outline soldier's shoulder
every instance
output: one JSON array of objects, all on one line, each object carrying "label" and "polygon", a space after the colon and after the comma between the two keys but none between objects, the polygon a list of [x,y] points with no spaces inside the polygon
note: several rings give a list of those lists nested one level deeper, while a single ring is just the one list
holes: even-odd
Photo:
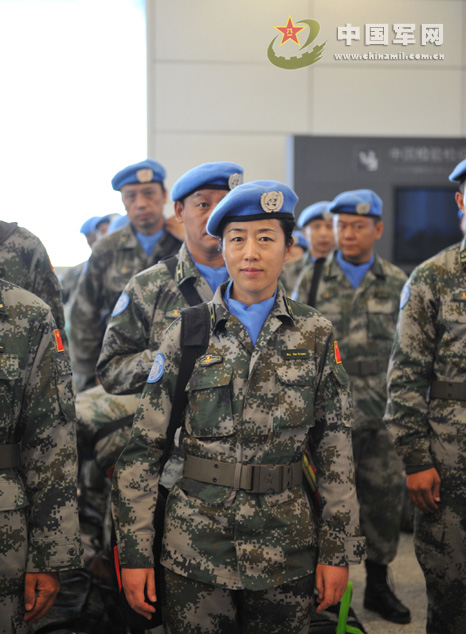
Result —
[{"label": "soldier's shoulder", "polygon": [[133,282],[142,287],[145,287],[149,285],[153,285],[166,284],[168,280],[172,278],[165,263],[163,260],[148,268],[137,273],[132,279]]},{"label": "soldier's shoulder", "polygon": [[387,260],[379,256],[378,255],[383,271],[386,276],[404,282],[407,278],[407,274],[399,267]]},{"label": "soldier's shoulder", "polygon": [[27,308],[27,317],[29,318],[35,315],[41,318],[50,314],[50,309],[48,305],[36,295],[10,282],[4,280],[0,280],[1,308],[5,308],[10,313],[12,311],[20,314]]},{"label": "soldier's shoulder", "polygon": [[308,305],[292,299],[288,298],[288,302],[294,317],[307,324],[310,326],[318,325],[327,329],[330,331],[332,328],[331,322],[321,313],[316,309]]},{"label": "soldier's shoulder", "polygon": [[7,241],[17,243],[15,244],[21,245],[22,249],[26,248],[27,250],[32,251],[39,249],[45,251],[45,247],[39,238],[33,233],[29,230],[21,226],[17,225],[15,230],[11,233],[7,239]]},{"label": "soldier's shoulder", "polygon": [[460,254],[462,243],[457,243],[441,251],[417,266],[412,272],[410,276],[410,285],[413,285],[425,283],[430,284],[435,283],[452,275],[460,272]]}]

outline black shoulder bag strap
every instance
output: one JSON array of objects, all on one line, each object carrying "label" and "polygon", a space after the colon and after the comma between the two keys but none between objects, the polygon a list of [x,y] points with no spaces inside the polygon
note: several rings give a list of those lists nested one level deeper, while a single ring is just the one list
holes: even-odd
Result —
[{"label": "black shoulder bag strap", "polygon": [[[178,286],[179,289],[184,298],[187,302],[189,306],[195,306],[202,303],[203,301],[193,283],[192,279],[187,279]],[[173,256],[162,261],[166,266],[172,278],[176,283],[176,270],[178,263],[178,256]]]},{"label": "black shoulder bag strap", "polygon": [[325,258],[317,258],[314,264],[314,270],[309,293],[307,304],[312,307],[315,307],[317,292],[322,273],[323,266],[325,262]]},{"label": "black shoulder bag strap", "polygon": [[172,405],[169,423],[166,436],[166,443],[161,461],[160,474],[170,455],[176,430],[180,425],[181,416],[186,403],[186,397],[185,388],[191,376],[197,358],[203,354],[207,348],[210,335],[210,314],[209,307],[205,302],[181,311],[181,335],[180,340],[182,355]]}]

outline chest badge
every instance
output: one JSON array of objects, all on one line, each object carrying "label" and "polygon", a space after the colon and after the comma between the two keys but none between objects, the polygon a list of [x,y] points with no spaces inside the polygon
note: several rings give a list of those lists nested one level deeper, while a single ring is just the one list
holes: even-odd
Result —
[{"label": "chest badge", "polygon": [[220,355],[216,355],[206,354],[200,358],[199,365],[201,367],[207,367],[223,362],[223,357]]},{"label": "chest badge", "polygon": [[310,357],[309,351],[305,349],[296,349],[292,350],[282,350],[282,358],[285,360],[291,360],[306,359]]},{"label": "chest badge", "polygon": [[452,300],[458,302],[466,302],[466,291],[460,291],[460,292],[453,295]]}]

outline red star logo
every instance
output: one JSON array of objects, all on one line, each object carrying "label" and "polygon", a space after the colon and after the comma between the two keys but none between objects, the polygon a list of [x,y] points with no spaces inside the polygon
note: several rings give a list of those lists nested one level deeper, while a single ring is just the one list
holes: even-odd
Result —
[{"label": "red star logo", "polygon": [[283,33],[283,37],[280,46],[284,44],[287,40],[291,39],[293,41],[297,44],[300,45],[297,34],[306,27],[295,27],[292,21],[291,14],[289,17],[287,25],[282,27],[277,26],[273,27]]}]

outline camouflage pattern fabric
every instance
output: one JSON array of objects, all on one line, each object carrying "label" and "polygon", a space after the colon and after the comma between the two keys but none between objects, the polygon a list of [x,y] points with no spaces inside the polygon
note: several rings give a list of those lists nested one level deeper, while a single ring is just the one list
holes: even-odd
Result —
[{"label": "camouflage pattern fabric", "polygon": [[165,330],[188,304],[178,286],[191,279],[202,301],[210,301],[213,296],[211,288],[194,264],[184,242],[178,254],[178,262],[175,281],[164,263],[160,263],[140,273],[132,278],[124,290],[128,300],[128,305],[121,313],[112,317],[106,331],[97,368],[98,377],[108,392],[115,394],[132,394],[142,392]]},{"label": "camouflage pattern fabric", "polygon": [[132,276],[154,264],[164,257],[175,254],[182,243],[166,231],[148,257],[137,239],[130,223],[122,229],[104,237],[96,243],[89,259],[87,269],[80,278],[70,314],[73,371],[78,389],[82,389],[95,379],[95,368],[99,355],[106,323],[122,291]]},{"label": "camouflage pattern fabric", "polygon": [[424,515],[416,509],[415,528],[416,553],[426,578],[428,605],[427,633],[451,634],[466,631],[466,486],[466,410],[464,401],[429,398],[430,388],[433,380],[447,381],[465,385],[466,374],[466,240],[460,244],[454,245],[417,267],[411,275],[402,295],[401,306],[388,375],[388,398],[386,420],[409,474],[434,466],[441,477],[440,508],[435,513]]},{"label": "camouflage pattern fabric", "polygon": [[303,254],[303,256],[297,260],[284,264],[280,280],[284,287],[288,296],[290,296],[303,269],[310,264],[313,265],[313,263],[309,252]]},{"label": "camouflage pattern fabric", "polygon": [[76,401],[78,447],[80,455],[89,457],[95,455],[99,468],[105,471],[115,465],[116,460],[124,447],[129,437],[130,424],[114,431],[107,435],[103,435],[96,445],[95,440],[96,434],[100,433],[109,423],[127,418],[135,413],[140,395],[117,396],[109,394],[104,390],[103,386],[99,385],[78,394]]},{"label": "camouflage pattern fabric", "polygon": [[54,271],[45,247],[39,239],[27,229],[17,226],[17,223],[6,223],[0,220],[0,278],[8,281],[36,295],[46,303],[50,308],[56,324],[60,332],[64,345],[67,346],[67,339],[65,331],[65,322],[60,283]]},{"label": "camouflage pattern fabric", "polygon": [[[187,578],[167,570],[165,575],[167,600],[172,608],[167,611],[166,630],[168,634],[197,634],[201,632],[207,634],[239,634],[243,632],[250,632],[256,634],[308,634],[313,596],[314,575],[308,575],[290,583],[260,591],[240,590],[232,591],[228,589],[204,583]],[[241,619],[238,618],[238,607],[241,613]]]},{"label": "camouflage pattern fabric", "polygon": [[[342,365],[335,358],[333,333],[329,322],[312,309],[287,300],[280,290],[254,347],[243,325],[227,311],[223,302],[224,283],[217,291],[211,304],[211,335],[206,354],[198,359],[186,389],[189,401],[186,413],[186,431],[182,443],[185,453],[203,458],[250,464],[288,464],[300,460],[308,435],[323,506],[319,533],[303,486],[298,486],[280,493],[254,494],[222,486],[206,484],[183,477],[174,487],[168,496],[161,564],[176,573],[205,583],[233,589],[262,590],[291,582],[314,572],[317,558],[323,564],[342,565],[361,560],[365,545],[359,536],[358,511],[355,491],[351,441],[352,408],[347,376]],[[153,516],[157,493],[158,473],[180,360],[180,319],[167,330],[137,410],[130,441],[118,461],[113,482],[113,506],[122,566],[127,567],[153,567]]]},{"label": "camouflage pattern fabric", "polygon": [[[21,597],[24,589],[24,573],[67,570],[81,567],[81,545],[79,533],[76,492],[77,455],[76,450],[74,397],[69,361],[61,343],[49,308],[36,296],[0,279],[0,328],[1,336],[0,377],[2,396],[0,403],[0,444],[20,444],[20,468],[0,469],[0,621],[6,628],[14,616],[8,611],[19,605],[16,599],[7,599],[6,595]],[[24,611],[23,599],[19,604]]]},{"label": "camouflage pattern fabric", "polygon": [[[375,254],[374,263],[356,290],[339,267],[333,252],[328,258],[324,266],[316,298],[316,308],[331,321],[340,347],[343,363],[360,361],[362,375],[371,364],[377,364],[375,371],[369,370],[365,377],[348,371],[354,404],[355,418],[353,438],[358,499],[361,507],[361,531],[367,537],[368,559],[381,564],[387,564],[394,559],[397,550],[404,484],[404,476],[401,463],[383,421],[386,402],[386,371],[396,326],[400,294],[406,279],[404,272]],[[294,292],[299,301],[307,302],[314,268],[309,267],[303,271]]]}]

